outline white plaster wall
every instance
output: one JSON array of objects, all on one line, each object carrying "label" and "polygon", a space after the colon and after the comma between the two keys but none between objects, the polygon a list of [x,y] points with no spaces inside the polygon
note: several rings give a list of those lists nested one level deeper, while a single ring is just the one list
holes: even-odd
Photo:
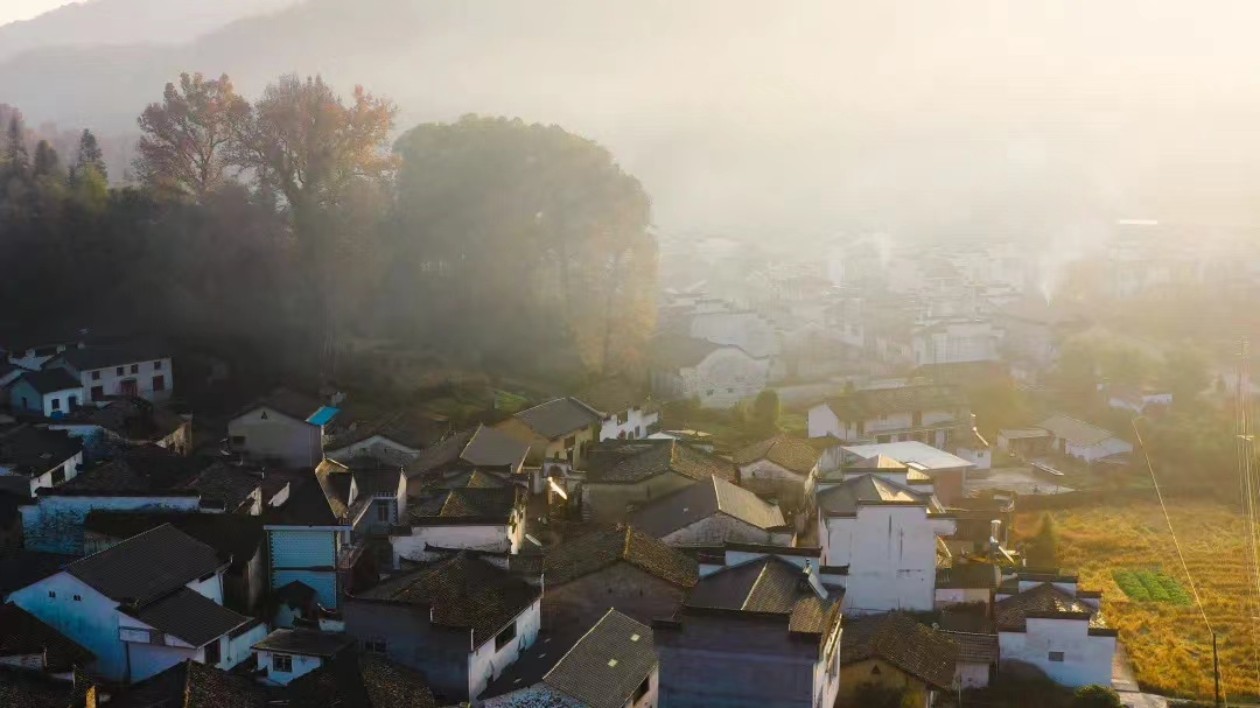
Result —
[{"label": "white plaster wall", "polygon": [[1087,462],[1093,462],[1106,457],[1117,454],[1127,454],[1133,452],[1133,446],[1127,442],[1113,437],[1091,446],[1086,446],[1067,444],[1066,449],[1067,454]]},{"label": "white plaster wall", "polygon": [[541,599],[532,604],[515,619],[517,627],[516,637],[501,649],[496,650],[493,636],[469,655],[469,697],[475,697],[484,691],[487,685],[518,659],[521,651],[533,645],[537,638],[541,623]]},{"label": "white plaster wall", "polygon": [[[512,549],[514,538],[509,532],[509,527],[505,525],[454,525],[450,526],[416,526],[411,528],[411,534],[404,536],[390,535],[390,542],[393,549],[395,568],[401,559],[421,561],[430,560],[430,554],[425,550],[427,546],[451,548],[496,551],[508,551]],[[523,533],[523,525],[517,523],[518,535]],[[519,550],[519,539],[514,540]]]},{"label": "white plaster wall", "polygon": [[412,461],[418,455],[419,450],[402,445],[382,436],[375,435],[329,453],[327,457],[344,463],[361,454],[369,455],[376,459],[403,466]]},{"label": "white plaster wall", "polygon": [[37,504],[21,507],[24,540],[26,548],[39,551],[76,554],[83,552],[83,520],[91,510],[127,511],[152,510],[198,512],[199,508],[199,498],[194,496],[150,497],[116,497],[60,496],[46,494],[40,497]]},{"label": "white plaster wall", "polygon": [[827,404],[818,404],[809,409],[807,419],[808,436],[812,438],[830,435],[846,441],[845,433],[837,417]]},{"label": "white plaster wall", "polygon": [[780,351],[780,344],[774,328],[769,322],[754,312],[715,312],[694,315],[691,322],[690,336],[719,344],[737,346],[755,357],[764,357],[777,355]]},{"label": "white plaster wall", "polygon": [[142,681],[189,659],[204,663],[204,649],[184,646],[158,645],[131,642],[126,644],[123,650],[130,649],[131,682]]},{"label": "white plaster wall", "polygon": [[274,671],[272,662],[273,652],[260,650],[256,652],[258,659],[258,666],[265,671],[266,676],[269,681],[278,685],[286,685],[293,680],[313,671],[322,665],[322,658],[293,654],[288,654],[291,658],[291,672]]},{"label": "white plaster wall", "polygon": [[246,439],[243,446],[233,444],[231,448],[242,450],[251,456],[262,458],[276,458],[296,467],[313,467],[322,460],[322,428],[289,417],[263,406],[231,420],[228,425],[229,444],[233,437],[242,436]]},{"label": "white plaster wall", "polygon": [[923,507],[885,506],[860,507],[856,518],[827,518],[824,555],[826,565],[849,565],[844,602],[845,611],[858,614],[902,609],[928,612],[935,607],[936,536],[952,533],[955,525],[951,520],[929,519]]},{"label": "white plaster wall", "polygon": [[[96,655],[95,671],[107,679],[119,681],[125,677],[126,664],[123,644],[119,638],[117,604],[67,573],[61,572],[12,593],[9,600],[76,642]],[[73,599],[76,594],[80,596],[79,602]]]},{"label": "white plaster wall", "polygon": [[602,422],[599,437],[600,441],[620,439],[636,439],[646,437],[649,433],[650,428],[659,422],[659,412],[646,413],[640,408],[632,408],[627,413],[627,420],[623,423],[618,423],[617,412]]},{"label": "white plaster wall", "polygon": [[954,683],[965,688],[982,688],[988,686],[990,678],[990,665],[979,663],[961,663],[957,664]]},{"label": "white plaster wall", "polygon": [[222,575],[217,573],[211,577],[204,580],[191,582],[186,585],[186,587],[212,600],[217,604],[223,605],[223,592]]},{"label": "white plaster wall", "polygon": [[767,385],[769,371],[769,359],[754,359],[743,351],[732,346],[711,352],[705,359],[695,366],[680,370],[682,398],[698,397],[702,406],[712,408],[729,408],[744,399],[754,397]]},{"label": "white plaster wall", "polygon": [[[173,370],[171,358],[163,358],[159,360],[138,361],[120,366],[79,372],[71,371],[70,366],[61,366],[80,380],[85,403],[98,401],[92,395],[92,389],[99,386],[102,390],[102,396],[113,396],[122,395],[122,383],[129,379],[135,381],[137,395],[146,400],[156,402],[166,401],[170,398],[173,386]],[[164,379],[164,388],[161,392],[154,389],[153,380],[157,375]],[[131,371],[134,364],[136,371]]]},{"label": "white plaster wall", "polygon": [[[1019,660],[1041,668],[1052,680],[1065,686],[1074,687],[1095,684],[1110,686],[1116,637],[1088,635],[1088,621],[1083,619],[1041,619],[1031,618],[1026,621],[1027,632],[999,632],[999,645],[1002,661]],[[1064,661],[1055,663],[1048,659],[1051,651],[1064,652]]]},{"label": "white plaster wall", "polygon": [[233,668],[253,655],[253,646],[264,639],[269,632],[266,623],[260,623],[249,630],[235,637],[230,638],[226,637],[222,638],[225,647],[221,653],[221,660],[218,666],[226,671]]}]

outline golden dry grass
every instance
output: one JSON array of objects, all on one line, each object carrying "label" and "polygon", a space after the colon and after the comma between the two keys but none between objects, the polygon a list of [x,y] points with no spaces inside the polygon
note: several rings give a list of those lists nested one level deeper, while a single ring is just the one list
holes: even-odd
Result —
[{"label": "golden dry grass", "polygon": [[[1052,512],[1059,536],[1058,550],[1061,567],[1079,572],[1082,588],[1104,591],[1103,611],[1108,624],[1116,629],[1131,659],[1139,682],[1150,690],[1171,695],[1211,698],[1213,690],[1211,637],[1197,608],[1129,601],[1112,578],[1113,568],[1159,567],[1189,588],[1158,504],[1151,501]],[[1260,666],[1255,639],[1256,594],[1251,579],[1243,517],[1235,510],[1215,502],[1185,502],[1169,499],[1170,517],[1210,621],[1217,632],[1224,690],[1231,699],[1260,696]],[[1039,525],[1040,513],[1029,513],[1016,519],[1015,532],[1020,536],[1031,536]]]}]

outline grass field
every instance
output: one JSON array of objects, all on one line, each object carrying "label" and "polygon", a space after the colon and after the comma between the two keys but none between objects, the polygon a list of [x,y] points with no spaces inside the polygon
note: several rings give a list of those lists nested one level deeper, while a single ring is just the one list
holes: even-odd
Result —
[{"label": "grass field", "polygon": [[[1082,588],[1104,591],[1103,611],[1108,624],[1117,629],[1133,663],[1139,683],[1152,690],[1171,695],[1210,698],[1213,692],[1211,637],[1192,599],[1178,597],[1176,590],[1191,588],[1178,562],[1171,537],[1158,505],[1152,501],[1052,512],[1059,536],[1058,551],[1062,567],[1080,573]],[[1250,574],[1243,519],[1234,509],[1217,503],[1169,499],[1170,517],[1210,620],[1217,631],[1224,690],[1231,699],[1255,699],[1260,693],[1260,663],[1252,617],[1258,615]],[[1038,528],[1040,513],[1021,515],[1016,521],[1016,535],[1029,536]]]}]

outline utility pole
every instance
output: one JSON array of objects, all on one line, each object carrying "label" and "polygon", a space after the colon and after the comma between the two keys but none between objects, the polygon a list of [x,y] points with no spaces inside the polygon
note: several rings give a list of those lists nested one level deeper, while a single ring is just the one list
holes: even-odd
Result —
[{"label": "utility pole", "polygon": [[1223,706],[1222,701],[1220,683],[1219,662],[1217,648],[1217,637],[1215,632],[1211,631],[1213,655],[1213,666],[1215,690],[1215,706]]}]

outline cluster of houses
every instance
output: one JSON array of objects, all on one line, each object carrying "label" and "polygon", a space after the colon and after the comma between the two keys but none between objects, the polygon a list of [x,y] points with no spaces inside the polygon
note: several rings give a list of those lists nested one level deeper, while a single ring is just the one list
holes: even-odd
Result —
[{"label": "cluster of houses", "polygon": [[[777,435],[721,456],[694,431],[665,431],[645,392],[616,380],[527,408],[496,422],[460,429],[411,411],[354,421],[347,397],[276,389],[256,398],[226,419],[219,447],[193,446],[188,419],[165,412],[161,399],[172,387],[171,357],[160,351],[66,342],[5,350],[22,372],[7,385],[14,421],[0,425],[0,704],[148,706],[551,706],[862,705],[872,687],[901,691],[906,705],[928,705],[963,688],[982,687],[1012,663],[1035,668],[1063,685],[1109,684],[1116,637],[1100,611],[1100,597],[1053,569],[1029,569],[1007,544],[1011,501],[966,496],[966,477],[987,463],[966,402],[946,386],[857,390],[829,399],[809,412],[809,438]],[[35,382],[55,374],[75,386],[41,393]],[[756,325],[737,348],[757,346]]]}]

